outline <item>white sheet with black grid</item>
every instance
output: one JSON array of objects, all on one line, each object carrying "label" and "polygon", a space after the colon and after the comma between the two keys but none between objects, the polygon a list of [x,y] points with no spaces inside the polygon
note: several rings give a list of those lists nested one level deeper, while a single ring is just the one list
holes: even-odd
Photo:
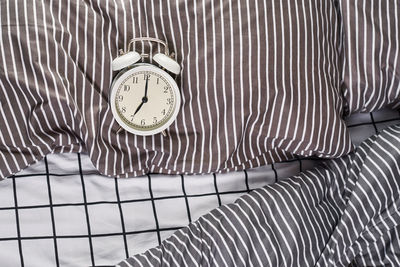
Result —
[{"label": "white sheet with black grid", "polygon": [[[300,159],[249,170],[224,174],[184,176],[151,175],[130,179],[115,179],[104,177],[98,174],[86,155],[74,154],[62,154],[58,155],[48,155],[45,159],[0,183],[0,266],[105,266],[114,264],[127,257],[157,245],[176,230],[221,204],[229,203],[248,191],[315,166],[319,159]],[[347,120],[354,141],[356,145],[385,127],[400,122],[400,112],[385,110],[379,112],[354,115]]]}]

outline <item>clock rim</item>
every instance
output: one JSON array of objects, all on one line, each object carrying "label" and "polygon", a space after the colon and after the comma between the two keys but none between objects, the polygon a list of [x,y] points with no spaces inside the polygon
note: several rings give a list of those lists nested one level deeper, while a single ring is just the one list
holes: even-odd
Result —
[{"label": "clock rim", "polygon": [[[177,84],[175,80],[165,71],[151,64],[145,63],[138,63],[133,65],[127,69],[120,72],[115,78],[110,88],[109,103],[111,107],[112,114],[114,118],[121,127],[125,130],[129,132],[137,135],[146,136],[154,135],[160,133],[169,127],[175,120],[179,112],[181,103],[181,97],[179,89]],[[171,86],[174,91],[176,98],[174,109],[172,114],[168,120],[161,126],[155,129],[149,130],[141,130],[133,129],[123,121],[118,113],[115,103],[116,94],[118,88],[125,79],[128,76],[137,71],[152,71],[164,77],[169,82]]]}]

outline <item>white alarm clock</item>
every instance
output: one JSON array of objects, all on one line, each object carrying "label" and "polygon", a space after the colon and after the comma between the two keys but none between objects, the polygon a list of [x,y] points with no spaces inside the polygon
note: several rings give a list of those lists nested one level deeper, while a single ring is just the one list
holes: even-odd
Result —
[{"label": "white alarm clock", "polygon": [[[122,128],[131,133],[144,136],[152,135],[163,132],[173,123],[177,116],[180,108],[181,100],[179,89],[174,79],[168,72],[175,74],[179,74],[181,69],[179,64],[175,61],[174,56],[169,54],[169,50],[167,44],[159,39],[149,37],[133,38],[128,45],[127,52],[120,52],[120,56],[114,59],[112,63],[112,67],[113,71],[119,71],[111,86],[109,101],[114,118]],[[152,58],[160,67],[147,63],[137,63],[143,58],[150,56],[147,54],[140,54],[135,51],[130,51],[130,47],[137,41],[150,41],[162,44],[165,48],[164,53],[157,53]]]}]

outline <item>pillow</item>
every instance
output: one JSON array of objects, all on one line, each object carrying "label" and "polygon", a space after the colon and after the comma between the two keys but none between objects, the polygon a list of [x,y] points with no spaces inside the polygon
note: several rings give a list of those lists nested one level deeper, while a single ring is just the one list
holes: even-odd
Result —
[{"label": "pillow", "polygon": [[[222,172],[259,166],[292,158],[298,156],[338,157],[352,151],[352,146],[345,124],[341,118],[343,101],[341,97],[338,50],[338,20],[333,1],[247,1],[99,1],[28,2],[20,0],[10,2],[8,8],[1,11],[1,63],[0,84],[1,114],[3,121],[0,125],[0,176],[4,177],[14,173],[50,153],[78,151],[88,153],[95,167],[106,176],[129,177],[151,172],[172,174]],[[113,118],[108,101],[109,90],[112,79],[111,62],[121,48],[125,48],[130,39],[139,36],[151,36],[166,40],[177,54],[182,70],[177,80],[181,90],[183,102],[177,119],[168,130],[168,136],[157,135],[144,137],[121,131]],[[154,45],[150,48],[154,52],[161,48]]]},{"label": "pillow", "polygon": [[364,0],[359,1],[345,0],[340,0],[343,24],[342,32],[343,38],[343,49],[341,49],[341,58],[343,69],[343,81],[342,85],[344,94],[348,108],[347,114],[358,112],[368,112],[380,109],[385,106],[390,106],[396,109],[400,104],[400,43],[399,39],[400,33],[400,1],[394,1]]}]

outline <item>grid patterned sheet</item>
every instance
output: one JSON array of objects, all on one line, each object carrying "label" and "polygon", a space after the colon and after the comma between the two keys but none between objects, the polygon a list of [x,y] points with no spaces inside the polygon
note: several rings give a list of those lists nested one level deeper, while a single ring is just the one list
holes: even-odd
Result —
[{"label": "grid patterned sheet", "polygon": [[[249,170],[224,174],[184,176],[151,175],[130,179],[111,179],[98,174],[86,155],[76,154],[48,155],[44,160],[32,166],[0,183],[0,266],[108,266],[114,264],[127,257],[157,245],[176,230],[184,226],[210,210],[222,204],[229,203],[250,190],[295,174],[312,167],[320,161],[319,159],[300,159]],[[400,112],[384,110],[379,112],[354,115],[347,120],[355,145],[389,125],[400,123]]]}]

